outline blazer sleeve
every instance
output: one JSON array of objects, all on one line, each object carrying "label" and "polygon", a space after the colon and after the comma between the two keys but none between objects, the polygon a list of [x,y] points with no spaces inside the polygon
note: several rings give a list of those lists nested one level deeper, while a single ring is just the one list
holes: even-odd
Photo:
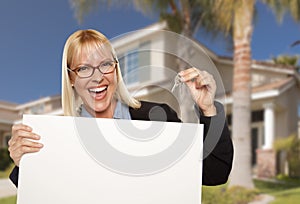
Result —
[{"label": "blazer sleeve", "polygon": [[198,112],[201,124],[204,124],[204,130],[203,153],[203,177],[202,179],[203,185],[218,185],[226,183],[232,168],[233,157],[234,151],[229,129],[226,121],[224,109],[221,103],[215,102],[215,105],[217,109],[217,115],[210,117],[205,117],[200,111]]}]

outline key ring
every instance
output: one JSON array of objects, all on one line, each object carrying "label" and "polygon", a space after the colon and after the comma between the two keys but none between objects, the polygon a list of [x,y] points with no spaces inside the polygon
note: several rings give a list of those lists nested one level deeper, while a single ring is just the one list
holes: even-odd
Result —
[{"label": "key ring", "polygon": [[175,91],[175,87],[176,89],[181,83],[182,85],[181,78],[180,80],[181,76],[178,74],[177,74],[174,80],[174,84],[171,90],[171,92],[174,92]]}]

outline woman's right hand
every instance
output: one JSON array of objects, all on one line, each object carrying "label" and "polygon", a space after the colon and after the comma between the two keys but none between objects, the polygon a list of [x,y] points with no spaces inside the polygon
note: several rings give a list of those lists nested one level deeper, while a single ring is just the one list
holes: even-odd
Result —
[{"label": "woman's right hand", "polygon": [[19,166],[19,163],[22,156],[27,153],[32,153],[37,152],[44,146],[40,143],[34,141],[40,140],[40,136],[32,132],[32,128],[26,125],[22,124],[16,124],[12,126],[12,136],[8,143],[9,147],[8,149],[10,153],[10,156],[14,162],[16,166]]}]

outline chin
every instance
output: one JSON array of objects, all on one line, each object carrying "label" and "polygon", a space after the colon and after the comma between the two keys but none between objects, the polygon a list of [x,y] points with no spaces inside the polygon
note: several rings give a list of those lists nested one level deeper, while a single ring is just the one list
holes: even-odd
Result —
[{"label": "chin", "polygon": [[97,113],[102,113],[108,111],[110,107],[111,103],[112,102],[103,102],[99,103],[99,102],[95,104],[94,105],[94,106],[93,110]]}]

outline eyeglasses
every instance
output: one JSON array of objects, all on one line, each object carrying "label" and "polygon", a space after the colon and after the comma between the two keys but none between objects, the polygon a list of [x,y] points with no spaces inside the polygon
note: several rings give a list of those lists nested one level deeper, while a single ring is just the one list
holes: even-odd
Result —
[{"label": "eyeglasses", "polygon": [[88,78],[92,76],[94,74],[95,70],[96,69],[97,69],[103,74],[108,74],[114,72],[115,69],[118,62],[118,61],[114,60],[116,61],[108,61],[102,62],[99,66],[95,67],[94,67],[87,65],[83,65],[78,67],[74,69],[67,68],[68,70],[75,73],[78,77],[83,78]]}]

